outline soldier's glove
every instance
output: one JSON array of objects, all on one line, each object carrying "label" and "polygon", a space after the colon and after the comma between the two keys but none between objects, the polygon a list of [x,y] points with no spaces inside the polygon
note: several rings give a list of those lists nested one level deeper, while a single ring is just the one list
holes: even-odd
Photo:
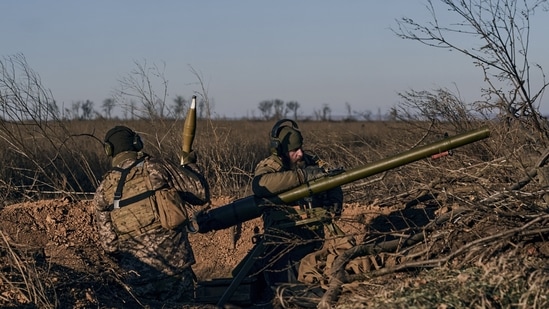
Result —
[{"label": "soldier's glove", "polygon": [[299,170],[300,175],[301,177],[302,183],[306,183],[323,177],[327,175],[326,171],[322,168],[318,166],[308,166],[304,168]]},{"label": "soldier's glove", "polygon": [[197,162],[197,156],[195,151],[191,150],[190,152],[183,152],[182,155],[182,159],[181,164],[184,165],[193,163],[193,164]]}]

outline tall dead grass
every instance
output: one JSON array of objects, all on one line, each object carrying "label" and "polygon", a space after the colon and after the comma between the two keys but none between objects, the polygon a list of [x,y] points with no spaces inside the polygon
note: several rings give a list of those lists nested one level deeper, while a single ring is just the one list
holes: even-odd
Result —
[{"label": "tall dead grass", "polygon": [[[2,266],[2,270],[0,273],[0,284],[9,286],[9,289],[3,289],[5,292],[0,295],[0,303],[32,304],[40,308],[56,308],[57,299],[54,295],[50,295],[44,285],[44,277],[40,275],[36,268],[35,261],[23,258],[21,254],[14,249],[2,231],[0,229],[0,253],[7,254],[9,262],[8,265]],[[9,270],[4,268],[14,268]]]},{"label": "tall dead grass", "polygon": [[[121,124],[131,127],[141,135],[145,143],[144,151],[150,154],[178,161],[181,147],[181,132],[183,124],[181,120],[165,120],[161,122],[148,120],[122,121],[108,120],[82,121],[60,121],[49,124],[48,130],[44,131],[36,124],[3,123],[5,130],[0,141],[0,157],[3,163],[0,167],[1,188],[5,199],[14,198],[39,199],[51,194],[72,195],[79,198],[93,193],[103,174],[108,170],[110,162],[103,150],[102,141],[106,132],[115,125]],[[255,165],[269,153],[269,133],[273,123],[256,121],[199,120],[197,127],[197,132],[193,146],[214,194],[238,198],[248,194]],[[403,123],[377,122],[301,122],[300,126],[305,139],[304,146],[306,151],[319,156],[333,167],[351,168],[385,158],[416,146],[443,139],[444,131],[435,131],[426,133],[418,129],[411,129]],[[470,145],[456,151],[455,159],[462,155],[469,155],[476,160],[481,160],[490,155],[487,146]],[[448,132],[452,135],[459,132]]]},{"label": "tall dead grass", "polygon": [[[481,200],[503,191],[527,172],[541,150],[516,136],[508,136],[508,130],[501,132],[496,122],[478,123],[492,127],[492,136],[487,140],[455,149],[452,156],[436,160],[427,159],[344,186],[346,202],[358,202],[362,204],[394,205],[402,201],[403,205],[418,197],[429,193],[438,196],[445,194],[445,199],[463,203],[464,196],[474,195],[474,200]],[[100,141],[107,130],[114,125],[123,124],[132,127],[142,135],[148,152],[154,155],[178,159],[182,121],[165,121],[166,129],[153,127],[150,122],[142,120],[133,122],[99,121],[69,122],[63,124],[69,133],[59,144],[42,142],[35,136],[25,139],[29,144],[21,143],[18,149],[32,149],[31,156],[12,156],[9,164],[3,165],[2,170],[12,175],[2,180],[28,198],[41,198],[45,193],[34,194],[45,187],[69,195],[76,188],[86,188],[84,192],[93,192],[94,185],[108,168],[109,163]],[[373,308],[403,308],[411,306],[430,309],[434,306],[494,308],[502,304],[511,304],[516,308],[542,308],[548,304],[545,296],[546,272],[541,269],[532,272],[532,266],[509,271],[518,262],[517,257],[501,257],[496,261],[462,269],[437,267],[425,272],[416,280],[404,281],[400,288],[373,295],[366,300],[358,293],[346,304],[363,305],[367,302]],[[305,138],[305,149],[329,161],[333,167],[349,168],[381,159],[408,149],[444,138],[444,133],[455,134],[451,127],[443,126],[429,129],[428,124],[412,126],[404,122],[301,122],[300,126]],[[209,121],[201,120],[198,124],[194,147],[215,195],[239,197],[247,194],[254,167],[268,152],[268,135],[272,124],[268,122],[240,121]],[[43,280],[29,262],[21,258],[6,242],[7,253],[11,256],[20,278],[1,278],[4,282],[13,286],[25,300],[45,308],[53,308],[56,299],[43,297]],[[494,207],[519,214],[520,205],[531,204],[532,195],[525,194],[526,199],[514,194],[514,200],[499,201]],[[47,181],[62,173],[64,165],[72,168],[63,182]],[[476,183],[479,187],[471,193],[459,192],[459,187]],[[6,157],[13,153],[13,144],[3,144],[0,153]],[[69,175],[81,175],[78,168],[94,170],[89,176],[84,173],[83,181]],[[533,181],[528,192],[537,192],[541,187]],[[62,147],[67,147],[64,159],[51,160],[62,155]],[[15,177],[33,169],[34,175]],[[46,168],[42,170],[34,169],[37,164]],[[375,279],[363,280],[375,285]],[[510,274],[514,280],[506,279]]]}]

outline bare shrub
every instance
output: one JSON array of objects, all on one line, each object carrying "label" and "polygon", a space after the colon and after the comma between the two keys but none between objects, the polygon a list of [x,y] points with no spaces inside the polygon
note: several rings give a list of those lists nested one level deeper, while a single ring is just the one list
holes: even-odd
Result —
[{"label": "bare shrub", "polygon": [[69,122],[61,120],[52,95],[42,84],[39,76],[30,67],[22,55],[16,55],[2,59],[0,63],[0,92],[1,96],[0,141],[2,145],[0,153],[3,162],[0,172],[5,185],[11,189],[5,193],[6,197],[30,197],[38,195],[42,192],[58,191],[64,194],[73,194],[77,192],[87,191],[96,185],[97,164],[93,160],[93,156],[85,155],[75,144],[77,139],[89,139],[89,133],[75,134],[66,127]]},{"label": "bare shrub", "polygon": [[[504,0],[495,2],[478,0],[470,1],[462,1],[442,0],[438,1],[428,0],[425,7],[431,18],[422,24],[409,17],[398,19],[398,29],[394,32],[401,38],[419,42],[430,47],[447,49],[470,58],[476,66],[481,69],[485,77],[486,85],[483,90],[485,100],[481,105],[481,110],[494,112],[502,120],[519,122],[525,131],[533,131],[548,138],[546,118],[540,113],[538,103],[548,84],[542,66],[532,63],[530,56],[530,49],[534,42],[530,41],[531,28],[530,23],[536,11],[547,7],[547,1]],[[442,10],[449,12],[449,16],[441,19]]]}]

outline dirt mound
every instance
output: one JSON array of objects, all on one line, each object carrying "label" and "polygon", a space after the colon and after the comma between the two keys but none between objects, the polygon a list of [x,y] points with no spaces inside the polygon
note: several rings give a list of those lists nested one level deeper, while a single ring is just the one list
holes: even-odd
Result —
[{"label": "dirt mound", "polygon": [[[131,298],[116,278],[117,265],[104,253],[99,244],[98,237],[93,218],[93,210],[91,201],[82,201],[74,202],[68,199],[60,199],[12,205],[5,207],[0,213],[1,231],[4,238],[3,245],[9,244],[6,250],[2,250],[2,271],[10,276],[3,279],[1,291],[0,304],[13,302],[28,303],[34,302],[18,293],[18,289],[29,290],[33,284],[46,284],[45,290],[55,292],[58,305],[62,308],[87,307],[93,304],[103,307],[121,308],[131,305]],[[194,269],[200,280],[215,277],[229,276],[231,270],[247,252],[254,222],[247,222],[242,225],[240,240],[235,238],[231,229],[204,234],[191,234],[191,239],[197,261]],[[26,280],[18,275],[21,271],[35,275],[34,282],[21,285],[13,283]],[[26,270],[14,269],[13,265],[33,265],[37,263],[35,268]],[[20,257],[32,261],[13,261],[14,257]],[[42,302],[49,303],[47,295],[43,295]],[[225,200],[218,200],[214,204],[223,204]],[[48,278],[47,282],[38,282],[44,278]]]},{"label": "dirt mound", "polygon": [[[382,295],[426,287],[453,270],[472,265],[488,270],[489,261],[495,261],[508,271],[513,267],[521,272],[520,278],[527,278],[535,270],[546,270],[542,274],[545,279],[548,267],[549,247],[546,243],[548,215],[533,215],[529,212],[520,216],[471,209],[458,213],[453,208],[427,202],[419,205],[386,207],[371,205],[347,204],[338,224],[345,233],[363,241],[349,258],[362,257],[363,272],[350,276],[346,273],[342,278],[343,285],[333,300],[342,306],[351,304],[377,306],[374,300]],[[0,259],[2,270],[0,281],[0,306],[10,307],[47,308],[124,308],[147,306],[132,297],[117,277],[118,267],[100,247],[94,221],[91,202],[57,199],[6,206],[0,212],[0,230],[3,240],[0,244]],[[254,219],[232,228],[203,234],[191,234],[190,238],[197,262],[193,268],[199,280],[230,277],[231,271],[252,247],[253,228],[261,226],[260,219]],[[419,276],[418,269],[431,269],[432,278]],[[504,253],[519,264],[503,264],[501,257]],[[467,274],[467,280],[490,280],[480,275]],[[229,198],[213,200],[213,207],[229,203]],[[442,265],[452,266],[442,274],[435,271]],[[455,274],[451,280],[464,280],[462,274]],[[396,244],[395,248],[379,249],[392,243]],[[527,279],[523,284],[528,286]]]},{"label": "dirt mound", "polygon": [[[0,210],[0,231],[4,240],[1,247],[2,272],[7,275],[2,280],[0,291],[0,305],[21,304],[41,302],[54,305],[60,308],[85,308],[91,306],[98,306],[102,308],[120,308],[132,305],[140,306],[132,298],[116,278],[117,266],[101,249],[93,217],[92,201],[72,201],[68,198],[10,205]],[[233,269],[253,246],[251,241],[255,227],[261,227],[261,219],[254,219],[235,227],[203,234],[190,234],[190,238],[197,262],[193,268],[199,280],[230,277]],[[35,296],[39,299],[30,299],[25,294],[39,286],[51,295]],[[212,206],[216,207],[231,202],[227,197],[213,200]],[[17,264],[26,269],[19,269],[13,266]],[[30,278],[23,278],[22,273],[27,274]]]}]

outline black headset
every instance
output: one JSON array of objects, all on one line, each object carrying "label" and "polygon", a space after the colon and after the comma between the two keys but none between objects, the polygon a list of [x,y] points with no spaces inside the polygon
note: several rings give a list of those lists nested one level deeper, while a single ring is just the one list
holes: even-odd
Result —
[{"label": "black headset", "polygon": [[[144,145],[142,140],[139,134],[128,128],[123,126],[119,126],[119,129],[125,130],[130,132],[133,136],[133,140],[132,144],[135,150],[135,151],[139,151],[143,149]],[[114,146],[109,140],[112,135],[119,131],[116,131],[111,134],[105,138],[104,145],[104,149],[107,156],[112,156],[112,155],[114,151]]]},{"label": "black headset", "polygon": [[275,154],[280,154],[280,150],[281,142],[279,138],[279,136],[281,129],[285,127],[290,127],[287,125],[281,125],[286,122],[290,122],[292,126],[291,127],[299,132],[299,128],[296,122],[290,119],[282,119],[278,121],[277,121],[273,127],[271,131],[270,138],[270,148],[272,153]]}]

